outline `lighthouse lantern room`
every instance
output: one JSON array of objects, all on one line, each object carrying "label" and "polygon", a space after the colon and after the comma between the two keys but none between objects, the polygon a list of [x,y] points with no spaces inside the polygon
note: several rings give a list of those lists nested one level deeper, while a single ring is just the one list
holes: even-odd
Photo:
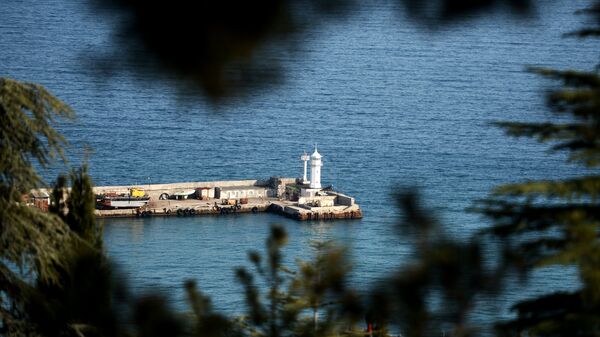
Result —
[{"label": "lighthouse lantern room", "polygon": [[321,174],[322,160],[322,156],[318,152],[315,144],[315,150],[311,157],[311,172],[310,189],[321,189]]}]

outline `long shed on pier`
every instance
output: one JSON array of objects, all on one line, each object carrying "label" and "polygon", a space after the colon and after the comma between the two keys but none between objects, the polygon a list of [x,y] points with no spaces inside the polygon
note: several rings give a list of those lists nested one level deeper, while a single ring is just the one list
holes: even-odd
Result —
[{"label": "long shed on pier", "polygon": [[263,187],[257,186],[231,186],[227,187],[215,187],[215,199],[230,199],[267,197],[267,189]]}]

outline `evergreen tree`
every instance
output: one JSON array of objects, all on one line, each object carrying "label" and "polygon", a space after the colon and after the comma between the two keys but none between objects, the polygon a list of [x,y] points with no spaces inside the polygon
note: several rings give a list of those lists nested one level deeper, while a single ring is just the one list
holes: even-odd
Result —
[{"label": "evergreen tree", "polygon": [[379,283],[371,292],[369,299],[367,320],[374,325],[383,326],[389,322],[400,328],[402,336],[413,337],[436,336],[476,336],[482,332],[482,327],[472,322],[471,315],[477,308],[478,301],[495,298],[498,294],[502,272],[490,267],[483,253],[485,243],[474,237],[465,242],[454,239],[445,234],[443,228],[431,214],[420,205],[416,191],[406,191],[398,195],[398,203],[403,213],[403,219],[399,225],[402,238],[414,243],[414,251],[409,261],[389,278]]},{"label": "evergreen tree", "polygon": [[538,74],[562,81],[563,87],[548,94],[548,106],[557,113],[569,116],[566,122],[532,123],[499,123],[510,135],[532,137],[542,142],[550,142],[554,151],[568,151],[570,160],[586,167],[589,174],[568,179],[556,180],[532,181],[502,186],[496,189],[494,195],[484,203],[481,211],[495,220],[495,226],[489,230],[491,234],[502,239],[505,245],[504,256],[505,264],[516,268],[526,274],[537,268],[554,265],[576,266],[582,286],[570,292],[553,292],[516,304],[517,318],[509,322],[499,324],[498,328],[502,335],[513,335],[525,333],[538,336],[600,336],[600,233],[600,175],[597,170],[600,163],[600,76],[595,72],[583,72],[534,69]]},{"label": "evergreen tree", "polygon": [[29,330],[30,326],[25,320],[23,298],[34,280],[43,280],[49,282],[58,282],[58,276],[55,266],[65,266],[64,258],[72,245],[73,238],[66,224],[57,216],[25,205],[23,198],[31,189],[43,187],[44,183],[34,167],[46,168],[56,156],[64,160],[63,147],[67,142],[53,127],[58,118],[69,119],[73,118],[72,110],[65,104],[53,96],[41,86],[29,83],[24,83],[5,78],[0,78],[0,332],[7,333]]},{"label": "evergreen tree", "polygon": [[[536,73],[561,82],[561,87],[549,93],[547,99],[548,107],[560,116],[560,122],[532,123],[503,122],[498,124],[511,136],[535,138],[542,142],[550,143],[553,151],[569,152],[569,161],[582,165],[584,173],[580,177],[509,184],[496,188],[490,197],[478,204],[474,209],[493,219],[493,225],[464,243],[446,237],[437,222],[420,207],[414,194],[408,193],[401,196],[400,205],[404,212],[403,234],[411,236],[416,243],[414,261],[381,285],[379,290],[373,292],[371,307],[376,319],[398,323],[406,336],[427,336],[450,332],[454,336],[469,336],[478,332],[468,318],[474,309],[482,309],[482,301],[500,296],[504,281],[518,271],[525,281],[538,268],[552,266],[571,266],[577,270],[581,285],[567,292],[552,292],[516,303],[513,308],[518,313],[515,319],[495,324],[497,336],[600,336],[600,175],[597,170],[600,165],[600,77],[598,72],[562,71],[546,69],[531,69]],[[497,246],[489,244],[500,239],[501,244],[500,261],[486,261],[483,251]],[[596,26],[570,34],[578,36],[599,36],[600,29]],[[596,4],[588,12],[596,15],[596,22],[600,22],[600,5]]]},{"label": "evergreen tree", "polygon": [[[532,71],[561,83],[560,87],[550,92],[547,97],[547,105],[556,114],[561,116],[561,122],[534,123],[498,123],[510,136],[536,138],[539,142],[550,143],[552,151],[568,152],[569,160],[582,166],[584,174],[566,179],[535,181],[506,185],[497,188],[492,196],[486,200],[480,210],[495,221],[495,225],[487,232],[495,237],[501,238],[504,244],[504,265],[515,268],[527,276],[535,269],[548,266],[575,266],[582,285],[568,292],[549,292],[541,296],[519,302],[513,307],[517,313],[517,318],[497,325],[498,333],[503,336],[528,334],[534,336],[600,336],[600,199],[600,174],[598,170],[600,163],[600,78],[597,68],[594,72],[564,71],[545,69],[532,69]],[[600,36],[600,3],[596,2],[591,8],[582,12],[594,15],[596,25],[570,34],[581,37]]]},{"label": "evergreen tree", "polygon": [[[412,262],[378,287],[371,297],[371,310],[378,321],[391,321],[400,325],[405,336],[426,336],[448,331],[454,336],[470,336],[478,333],[469,318],[479,300],[501,296],[502,284],[517,270],[525,281],[535,269],[550,266],[574,266],[582,285],[568,292],[552,292],[516,303],[513,308],[517,311],[517,318],[496,324],[498,336],[600,336],[600,174],[596,171],[600,163],[600,76],[595,72],[562,71],[543,69],[533,69],[537,74],[562,81],[562,87],[548,94],[548,106],[556,113],[562,115],[561,122],[531,123],[504,122],[497,124],[513,136],[533,137],[552,144],[552,151],[569,151],[569,160],[583,165],[585,174],[577,177],[510,184],[498,187],[488,199],[482,201],[475,209],[494,220],[493,226],[472,237],[468,242],[459,242],[444,235],[442,227],[419,206],[415,194],[408,193],[400,196],[400,204],[404,213],[403,234],[415,241],[415,254]],[[501,261],[486,261],[483,251],[493,249],[491,241],[501,241]]]},{"label": "evergreen tree", "polygon": [[74,115],[71,109],[39,85],[0,78],[0,303],[0,334],[5,336],[39,334],[49,336],[63,336],[83,334],[113,336],[116,329],[115,311],[112,299],[117,289],[113,281],[110,265],[102,253],[101,228],[96,224],[94,214],[94,199],[91,182],[85,167],[70,173],[71,187],[67,198],[66,177],[59,177],[52,195],[56,203],[51,204],[48,213],[26,205],[23,198],[33,189],[47,187],[35,168],[46,169],[57,156],[66,163],[63,151],[67,141],[53,128],[58,119],[73,119]]},{"label": "evergreen tree", "polygon": [[[116,282],[112,266],[103,253],[101,227],[95,222],[92,185],[85,166],[70,173],[70,190],[67,177],[59,175],[52,193],[53,202],[48,213],[26,205],[23,198],[33,189],[46,186],[34,167],[46,168],[56,156],[66,162],[62,150],[67,141],[53,128],[58,118],[72,119],[74,115],[70,108],[38,85],[0,78],[0,324],[0,336],[116,336],[127,335],[150,336],[233,336],[232,324],[227,318],[212,311],[208,299],[197,291],[193,282],[187,282],[186,287],[193,314],[185,320],[170,308],[161,296],[153,294],[136,299],[129,296],[123,282]],[[132,316],[119,317],[130,311]]]},{"label": "evergreen tree", "polygon": [[[289,291],[294,297],[294,304],[303,310],[308,308],[312,313],[312,323],[315,334],[322,330],[325,331],[333,329],[332,323],[341,317],[335,317],[340,314],[337,309],[338,302],[335,295],[345,292],[345,284],[346,276],[350,270],[350,264],[346,258],[346,250],[339,247],[336,247],[332,241],[320,242],[311,243],[316,252],[314,259],[310,261],[297,260],[298,270],[293,273],[293,278],[290,283]],[[322,312],[327,312],[325,319],[320,322],[319,315]]]},{"label": "evergreen tree", "polygon": [[299,312],[298,308],[288,305],[291,301],[290,295],[285,292],[283,288],[287,282],[286,278],[282,273],[282,256],[281,249],[287,242],[287,235],[281,227],[272,227],[270,235],[266,242],[267,250],[267,262],[263,263],[261,255],[256,252],[250,252],[249,257],[254,266],[256,271],[264,280],[268,289],[266,297],[268,303],[263,303],[260,292],[254,281],[254,276],[244,268],[239,268],[236,272],[236,276],[244,288],[247,306],[249,311],[247,319],[244,323],[245,329],[250,336],[263,337],[280,337],[289,336],[296,326],[298,319]]},{"label": "evergreen tree", "polygon": [[70,172],[70,190],[65,187],[67,180],[63,175],[58,178],[52,193],[55,205],[51,208],[64,222],[69,228],[73,236],[77,238],[65,258],[65,265],[55,267],[55,271],[59,275],[58,282],[49,282],[45,280],[37,280],[35,288],[31,290],[27,298],[27,312],[29,320],[39,332],[46,336],[68,336],[72,335],[105,336],[116,336],[118,329],[116,311],[115,294],[122,290],[114,279],[111,265],[103,253],[101,227],[96,224],[94,210],[95,201],[90,177],[86,174],[88,169],[84,166]]},{"label": "evergreen tree", "polygon": [[91,179],[87,173],[87,166],[84,165],[83,167],[73,170],[70,175],[71,181],[71,188],[67,199],[66,206],[68,210],[64,219],[69,228],[85,241],[94,247],[102,250],[102,227],[96,223],[95,210],[95,195],[93,191]]},{"label": "evergreen tree", "polygon": [[[373,291],[368,320],[381,325],[388,321],[399,323],[407,336],[438,335],[450,330],[454,336],[473,335],[468,317],[477,299],[483,296],[495,296],[508,267],[522,271],[525,276],[537,267],[552,265],[574,265],[579,272],[582,286],[570,292],[552,293],[516,304],[518,318],[496,325],[500,335],[591,336],[600,335],[600,249],[598,240],[600,176],[596,173],[600,160],[600,78],[596,72],[557,71],[537,69],[540,74],[563,81],[565,87],[549,95],[549,106],[558,113],[568,115],[566,123],[500,123],[511,135],[534,137],[552,143],[556,151],[570,151],[570,159],[589,168],[590,175],[565,180],[528,182],[500,187],[478,210],[495,220],[495,226],[485,233],[503,239],[505,246],[502,263],[497,270],[488,269],[481,252],[483,243],[478,235],[464,245],[443,235],[439,226],[415,202],[415,197],[407,194],[400,199],[405,212],[404,233],[411,234],[417,243],[414,262]],[[94,222],[91,184],[84,168],[71,174],[71,199],[63,196],[66,178],[59,179],[54,197],[59,202],[50,214],[24,206],[21,198],[31,190],[44,185],[34,167],[46,168],[54,157],[63,157],[64,140],[53,127],[57,118],[73,118],[72,110],[40,86],[0,78],[0,335],[41,333],[47,335],[121,335],[125,332],[141,336],[172,335],[232,336],[238,333],[224,317],[213,313],[208,300],[191,282],[186,285],[193,313],[191,321],[183,322],[160,297],[145,296],[134,305],[130,329],[121,329],[115,318],[114,293],[110,267],[101,252],[101,232]],[[238,277],[244,286],[250,311],[245,331],[248,335],[279,337],[295,335],[320,336],[340,334],[339,322],[355,322],[364,311],[357,303],[355,295],[344,287],[345,265],[332,250],[313,263],[302,264],[296,279],[286,279],[282,274],[281,248],[287,237],[281,228],[274,228],[268,241],[267,263],[263,264],[259,254],[251,254],[251,259],[269,287],[265,305],[249,271],[238,269]],[[343,306],[316,325],[314,317],[330,291]],[[212,73],[199,76],[209,92],[220,96],[223,83]],[[459,1],[459,9],[492,1]],[[581,36],[599,35],[600,30],[593,28],[575,33]],[[301,313],[310,309],[314,319],[303,321]],[[442,299],[433,309],[430,299],[436,296]],[[262,31],[250,40],[257,41],[263,37]],[[509,3],[527,3],[523,1],[497,1]],[[597,5],[590,12],[600,13]],[[230,59],[220,60],[216,57],[217,65]]]},{"label": "evergreen tree", "polygon": [[188,280],[185,284],[185,288],[189,304],[192,310],[192,315],[188,323],[190,333],[187,335],[202,337],[242,337],[243,335],[239,327],[231,320],[227,317],[219,313],[215,313],[212,307],[210,299],[200,291],[197,288],[195,281]]},{"label": "evergreen tree", "polygon": [[[287,235],[281,227],[273,226],[267,242],[267,260],[265,264],[260,254],[253,252],[249,254],[257,274],[264,280],[268,289],[264,299],[255,283],[253,274],[243,268],[237,269],[237,277],[245,289],[246,301],[249,313],[242,319],[241,324],[245,335],[259,337],[312,336],[336,336],[352,333],[349,329],[357,320],[359,313],[358,297],[352,290],[347,288],[346,279],[349,267],[345,251],[330,244],[317,245],[318,250],[314,260],[308,262],[298,261],[299,271],[292,271],[284,266],[281,250],[287,241]],[[317,314],[321,311],[326,314],[320,320]],[[305,315],[310,310],[310,318]]]}]

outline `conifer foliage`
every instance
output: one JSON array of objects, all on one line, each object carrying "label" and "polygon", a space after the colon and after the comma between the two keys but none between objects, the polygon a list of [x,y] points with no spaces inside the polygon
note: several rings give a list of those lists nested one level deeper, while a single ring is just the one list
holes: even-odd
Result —
[{"label": "conifer foliage", "polygon": [[95,196],[91,179],[87,173],[87,164],[80,168],[72,169],[69,177],[71,187],[67,194],[67,188],[68,178],[62,175],[57,178],[52,193],[52,204],[49,209],[58,215],[68,225],[70,229],[86,242],[94,247],[102,249],[102,227],[97,225],[94,212],[95,208]]},{"label": "conifer foliage", "polygon": [[[494,220],[494,226],[485,232],[503,241],[503,264],[519,271],[526,277],[537,268],[571,266],[577,270],[581,286],[566,292],[552,292],[517,303],[513,308],[517,314],[517,318],[495,325],[499,336],[525,335],[536,336],[600,336],[600,199],[600,173],[598,169],[600,165],[600,77],[597,69],[589,72],[535,68],[530,70],[561,84],[547,95],[547,105],[558,117],[559,122],[533,123],[520,123],[510,122],[498,123],[510,136],[534,138],[541,142],[549,144],[553,152],[566,152],[570,162],[580,165],[583,173],[578,176],[564,179],[533,181],[506,185],[496,188],[492,196],[483,202],[479,210]],[[582,12],[594,15],[596,24],[568,35],[581,37],[598,36],[600,31],[600,3],[596,2],[591,8]]]},{"label": "conifer foliage", "polygon": [[102,250],[102,231],[95,221],[92,185],[85,166],[72,171],[69,177],[60,176],[51,197],[55,202],[49,205],[49,213],[27,205],[26,200],[32,189],[47,188],[35,168],[46,169],[56,157],[67,163],[62,150],[68,142],[53,128],[59,119],[71,120],[75,117],[70,108],[39,85],[0,78],[0,290],[0,335],[12,336],[29,335],[61,336],[78,335],[115,335],[117,324],[113,302],[116,287],[113,282],[112,269]]},{"label": "conifer foliage", "polygon": [[487,232],[504,240],[504,262],[527,275],[534,269],[552,265],[577,267],[582,286],[570,292],[554,292],[518,303],[514,308],[519,316],[515,320],[497,325],[501,335],[517,335],[523,333],[539,336],[590,336],[600,334],[600,199],[600,175],[597,170],[600,165],[600,76],[595,72],[560,71],[543,69],[533,69],[537,73],[562,82],[562,87],[548,94],[548,105],[555,113],[560,114],[565,122],[531,123],[499,123],[509,135],[531,137],[550,144],[553,151],[568,151],[569,160],[585,167],[586,174],[573,178],[557,180],[532,181],[502,186],[496,189],[492,197],[485,201],[480,210],[494,220],[496,225]]},{"label": "conifer foliage", "polygon": [[[371,305],[375,321],[392,322],[400,326],[405,336],[425,336],[449,333],[454,336],[478,335],[492,321],[473,325],[470,316],[501,295],[505,282],[518,272],[525,281],[536,269],[551,266],[577,271],[581,284],[568,291],[551,291],[537,297],[522,300],[514,305],[516,318],[494,324],[497,336],[600,336],[600,175],[598,171],[600,164],[600,77],[597,70],[589,72],[532,68],[534,73],[559,82],[560,86],[547,95],[547,106],[559,117],[552,121],[540,123],[497,122],[510,136],[534,138],[541,142],[550,144],[552,152],[568,152],[568,160],[582,167],[580,176],[553,180],[533,181],[504,185],[495,189],[491,196],[477,204],[474,209],[490,218],[494,224],[464,243],[445,237],[439,225],[417,204],[418,198],[411,192],[400,196],[400,205],[405,218],[401,226],[404,235],[411,235],[415,244],[415,255],[411,263],[381,285],[372,295]],[[500,244],[500,261],[486,261],[484,250],[494,251],[498,240]],[[582,37],[599,35],[600,30],[597,26],[569,34]],[[597,2],[587,13],[595,14],[600,23],[600,7]]]},{"label": "conifer foliage", "polygon": [[[172,310],[163,297],[153,294],[132,300],[113,280],[113,269],[102,251],[102,232],[93,215],[94,201],[91,182],[84,167],[58,179],[53,194],[54,203],[48,213],[26,206],[23,197],[31,190],[45,185],[34,167],[46,168],[55,157],[63,158],[64,139],[53,127],[57,120],[74,118],[71,109],[38,85],[0,78],[0,336],[38,335],[55,336],[131,336],[286,337],[355,335],[353,327],[363,317],[377,328],[370,335],[387,335],[385,325],[393,322],[405,336],[471,336],[480,333],[471,325],[470,315],[480,300],[498,296],[510,269],[518,270],[526,279],[536,268],[550,266],[571,266],[577,270],[581,283],[569,292],[552,292],[516,303],[516,318],[495,325],[498,336],[600,336],[600,330],[600,124],[600,77],[597,71],[586,72],[533,69],[536,73],[561,82],[562,86],[548,95],[548,105],[559,117],[560,122],[534,123],[498,123],[509,135],[533,138],[551,144],[552,150],[567,152],[571,161],[584,167],[582,176],[559,180],[532,181],[501,186],[476,209],[492,219],[494,225],[463,244],[444,235],[439,225],[417,203],[415,194],[400,195],[399,203],[405,214],[402,233],[413,238],[415,249],[411,263],[373,289],[366,308],[347,284],[348,263],[343,250],[323,246],[313,262],[300,262],[298,272],[285,269],[282,251],[288,237],[281,227],[273,227],[267,242],[266,261],[257,252],[249,255],[257,273],[266,285],[266,295],[261,293],[252,273],[242,268],[236,272],[245,292],[249,315],[236,321],[213,311],[209,298],[200,292],[192,280],[184,284],[192,312],[184,316]],[[495,265],[484,259],[485,237],[502,242],[501,261]],[[600,29],[592,28],[573,33],[579,36],[597,36]],[[488,1],[462,1],[463,6],[492,3]],[[600,16],[600,6],[596,5],[589,12]],[[117,307],[119,295],[127,310]],[[66,190],[69,179],[72,187],[67,196]],[[499,1],[520,4],[529,1]]]},{"label": "conifer foliage", "polygon": [[[285,231],[280,226],[272,226],[270,235],[266,243],[267,251],[266,262],[258,252],[250,252],[249,258],[253,265],[256,273],[265,284],[267,289],[266,294],[262,294],[255,279],[255,275],[244,268],[238,268],[237,273],[238,279],[244,288],[248,314],[238,321],[244,336],[261,337],[274,337],[347,336],[353,335],[352,327],[360,315],[354,308],[358,307],[358,297],[346,286],[349,264],[346,258],[345,250],[326,242],[321,242],[314,245],[316,252],[314,259],[310,261],[297,261],[298,271],[285,268],[282,251],[288,239]],[[319,313],[324,313],[323,317],[319,318]]]},{"label": "conifer foliage", "polygon": [[57,282],[59,277],[55,266],[64,266],[64,257],[72,244],[73,238],[68,228],[58,216],[25,206],[23,196],[28,194],[31,189],[42,187],[43,183],[34,166],[46,168],[54,157],[61,157],[64,161],[63,150],[66,141],[52,126],[59,118],[68,119],[74,117],[71,109],[39,85],[20,82],[5,78],[0,78],[0,329],[7,331],[11,329],[26,329],[30,326],[24,320],[23,301],[29,285],[35,280],[44,280],[50,282]]}]

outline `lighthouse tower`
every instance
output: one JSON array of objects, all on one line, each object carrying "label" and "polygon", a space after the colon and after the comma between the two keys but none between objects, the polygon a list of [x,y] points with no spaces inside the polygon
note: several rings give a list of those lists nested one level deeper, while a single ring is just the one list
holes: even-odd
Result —
[{"label": "lighthouse tower", "polygon": [[310,159],[310,157],[305,151],[303,155],[301,155],[300,159],[303,161],[304,165],[303,177],[302,184],[308,184],[309,182],[307,178],[307,164]]},{"label": "lighthouse tower", "polygon": [[321,176],[322,156],[318,152],[315,144],[315,150],[311,157],[311,161],[310,188],[313,189],[321,189],[321,180],[320,182]]}]

